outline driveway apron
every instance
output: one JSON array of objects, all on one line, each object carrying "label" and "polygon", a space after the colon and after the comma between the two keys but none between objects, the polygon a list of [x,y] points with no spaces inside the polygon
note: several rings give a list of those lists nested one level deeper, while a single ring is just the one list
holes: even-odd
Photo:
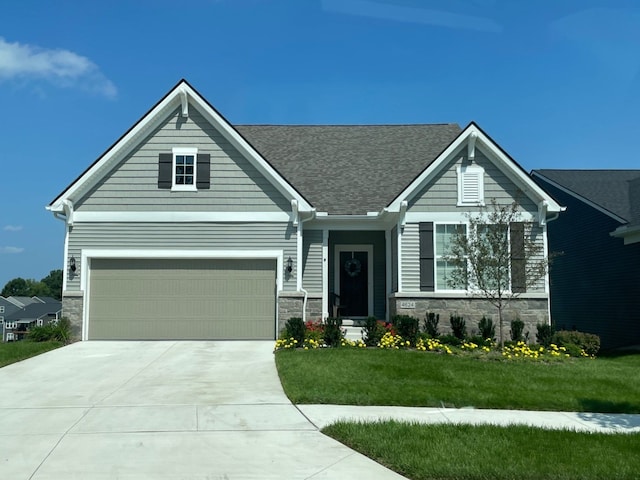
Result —
[{"label": "driveway apron", "polygon": [[0,369],[0,479],[75,479],[192,479],[279,478],[296,479],[355,478],[398,479],[402,477],[322,434],[285,396],[278,378],[272,351],[273,342],[240,341],[176,342],[101,342],[94,341],[77,343]]}]

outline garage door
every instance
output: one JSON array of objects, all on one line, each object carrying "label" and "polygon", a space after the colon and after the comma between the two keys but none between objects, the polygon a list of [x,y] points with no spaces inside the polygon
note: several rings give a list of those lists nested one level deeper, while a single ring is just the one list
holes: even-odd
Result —
[{"label": "garage door", "polygon": [[275,295],[276,289],[275,260],[164,259],[92,259],[90,271],[88,339],[275,339]]}]

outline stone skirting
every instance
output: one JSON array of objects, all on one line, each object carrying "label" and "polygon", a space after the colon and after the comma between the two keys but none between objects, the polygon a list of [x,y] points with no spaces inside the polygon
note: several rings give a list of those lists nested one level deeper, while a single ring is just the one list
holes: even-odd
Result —
[{"label": "stone skirting", "polygon": [[81,339],[82,333],[83,312],[84,304],[84,293],[80,291],[63,291],[62,306],[62,316],[70,320],[72,330],[72,334],[75,340]]},{"label": "stone skirting", "polygon": [[[278,297],[278,333],[283,329],[288,319],[294,317],[303,317],[303,312],[304,294],[301,292],[287,292],[285,293],[280,293]],[[317,321],[322,319],[322,297],[307,295],[306,315],[304,319]]]},{"label": "stone skirting", "polygon": [[[473,336],[478,333],[477,325],[482,316],[490,317],[496,325],[496,338],[499,338],[498,315],[497,308],[483,298],[452,298],[432,296],[428,297],[417,296],[413,297],[405,294],[401,296],[392,295],[389,299],[390,315],[392,316],[397,314],[410,315],[419,319],[421,327],[427,312],[439,313],[439,333],[448,334],[452,332],[449,319],[451,314],[456,314],[461,316],[465,319],[468,333]],[[510,322],[517,317],[525,323],[524,334],[528,334],[528,342],[535,342],[536,338],[537,324],[549,324],[548,299],[544,298],[518,298],[511,301],[503,313],[503,334],[506,340],[510,340]]]}]

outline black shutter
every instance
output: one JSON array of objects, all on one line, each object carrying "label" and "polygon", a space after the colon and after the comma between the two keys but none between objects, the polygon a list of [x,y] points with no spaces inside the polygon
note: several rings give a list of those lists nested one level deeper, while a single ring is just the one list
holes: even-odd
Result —
[{"label": "black shutter", "polygon": [[524,238],[525,226],[523,222],[514,222],[510,224],[511,261],[511,288],[513,293],[522,293],[526,291],[526,270],[525,251]]},{"label": "black shutter", "polygon": [[197,166],[196,187],[199,189],[210,189],[210,154],[197,154]]},{"label": "black shutter", "polygon": [[169,189],[172,187],[173,165],[173,153],[159,153],[158,174],[158,188],[163,189]]},{"label": "black shutter", "polygon": [[421,222],[419,225],[419,245],[420,267],[420,291],[434,291],[434,256],[433,233],[433,222]]}]

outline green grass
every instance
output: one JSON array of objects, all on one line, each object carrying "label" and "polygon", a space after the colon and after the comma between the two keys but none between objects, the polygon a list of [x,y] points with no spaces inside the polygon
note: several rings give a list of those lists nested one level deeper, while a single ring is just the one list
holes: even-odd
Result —
[{"label": "green grass", "polygon": [[465,356],[454,356],[406,350],[359,349],[331,349],[280,351],[276,353],[276,363],[284,390],[292,402],[302,404],[325,404],[472,407],[483,408],[619,413],[640,413],[640,382],[636,381],[640,367],[640,354],[594,359],[570,359],[547,363],[521,360],[517,361],[486,360]]},{"label": "green grass", "polygon": [[584,480],[637,479],[640,471],[640,434],[622,434],[580,433],[570,431],[548,430],[523,426],[502,427],[441,424],[437,425],[420,425],[387,421],[376,423],[339,423],[326,427],[323,432],[406,477],[416,480],[513,480],[559,480],[580,479]]},{"label": "green grass", "polygon": [[15,363],[51,350],[58,348],[63,345],[61,342],[41,342],[19,341],[17,342],[0,343],[0,367]]}]

